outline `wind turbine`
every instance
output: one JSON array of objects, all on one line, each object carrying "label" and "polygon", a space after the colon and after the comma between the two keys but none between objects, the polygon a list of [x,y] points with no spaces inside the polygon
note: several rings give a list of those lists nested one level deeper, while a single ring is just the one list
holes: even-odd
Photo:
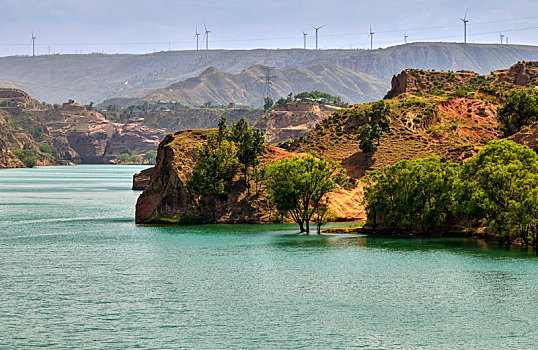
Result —
[{"label": "wind turbine", "polygon": [[303,34],[304,47],[305,51],[307,47],[307,36],[308,34],[303,31],[302,32]]},{"label": "wind turbine", "polygon": [[407,44],[408,35],[404,34],[404,43]]},{"label": "wind turbine", "polygon": [[208,49],[209,33],[212,31],[207,30],[207,28],[205,24],[204,23],[205,32],[204,36],[206,41],[206,50],[208,50]]},{"label": "wind turbine", "polygon": [[196,46],[196,50],[199,50],[199,39],[200,33],[198,33],[197,29],[197,25],[195,30]]},{"label": "wind turbine", "polygon": [[324,25],[319,27],[315,27],[313,26],[311,27],[315,29],[316,43],[316,50],[318,50],[318,30],[326,26],[327,24]]},{"label": "wind turbine", "polygon": [[500,35],[500,41],[502,45],[504,43],[503,38],[506,36],[502,34],[502,33],[498,34]]},{"label": "wind turbine", "polygon": [[376,33],[372,32],[372,27],[370,22],[370,28],[369,35],[368,35],[370,39],[371,47],[371,51],[373,48],[373,35]]},{"label": "wind turbine", "polygon": [[509,43],[508,36],[506,36],[506,45],[510,44]]},{"label": "wind turbine", "polygon": [[35,56],[35,39],[38,37],[34,36],[33,29],[33,27],[31,33],[32,46],[33,56]]},{"label": "wind turbine", "polygon": [[465,17],[460,20],[463,22],[464,26],[464,43],[466,43],[466,26],[469,21],[466,17],[468,11],[467,9],[464,16]]}]

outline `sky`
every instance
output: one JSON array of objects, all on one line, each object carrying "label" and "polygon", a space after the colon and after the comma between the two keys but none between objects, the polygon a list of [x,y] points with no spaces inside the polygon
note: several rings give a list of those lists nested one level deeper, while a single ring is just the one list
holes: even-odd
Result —
[{"label": "sky", "polygon": [[200,33],[200,48],[205,48],[204,24],[209,31],[209,49],[303,48],[303,30],[307,35],[307,48],[315,48],[315,32],[312,26],[325,26],[319,30],[319,49],[368,48],[370,44],[369,34],[371,22],[374,48],[403,44],[405,34],[408,41],[436,41],[463,42],[463,24],[461,20],[467,10],[467,43],[500,43],[500,32],[507,36],[510,44],[538,45],[538,0],[480,0],[457,1],[423,0],[395,1],[311,0],[307,1],[283,0],[262,1],[254,0],[84,0],[0,0],[0,56],[32,55],[31,34],[34,29],[36,55],[88,53],[146,53],[171,50],[191,50],[196,48],[195,29]]}]

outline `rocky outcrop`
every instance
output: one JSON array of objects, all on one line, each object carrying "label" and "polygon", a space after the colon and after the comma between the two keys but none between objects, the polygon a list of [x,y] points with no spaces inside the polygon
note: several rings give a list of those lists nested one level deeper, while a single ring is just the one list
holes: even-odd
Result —
[{"label": "rocky outcrop", "polygon": [[[167,135],[159,146],[156,165],[149,184],[137,200],[135,218],[137,223],[198,223],[207,222],[211,220],[198,202],[188,193],[187,182],[191,175],[195,162],[197,148],[205,141],[212,130],[193,130]],[[262,201],[247,201],[242,198],[239,182],[235,181],[225,189],[230,194],[226,200],[219,203],[216,210],[219,223],[251,223],[260,222],[264,219],[268,220],[267,211],[259,210],[258,205],[263,205]]]},{"label": "rocky outcrop", "polygon": [[281,103],[277,104],[262,117],[258,121],[253,127],[263,130],[265,134],[266,143],[277,143],[308,135],[316,124],[341,108],[333,106],[298,102],[296,103]]},{"label": "rocky outcrop", "polygon": [[133,175],[133,181],[132,190],[144,190],[150,182],[151,176],[155,168],[151,167],[152,168],[145,169],[140,172]]},{"label": "rocky outcrop", "polygon": [[16,89],[0,89],[0,101],[5,107],[0,106],[0,139],[4,143],[0,155],[0,167],[15,167],[23,165],[13,155],[13,151],[20,149],[28,142],[38,149],[46,142],[56,150],[54,158],[40,157],[44,164],[52,164],[56,161],[62,163],[69,162],[91,164],[113,163],[123,150],[129,149],[136,154],[143,154],[151,150],[156,150],[160,142],[168,133],[180,130],[216,127],[222,116],[226,116],[230,124],[244,117],[252,123],[263,114],[263,110],[235,108],[231,109],[201,108],[182,109],[169,111],[148,111],[144,117],[131,118],[124,123],[114,123],[98,112],[88,110],[85,106],[78,104],[71,100],[58,108],[50,108],[34,100],[26,92]]},{"label": "rocky outcrop", "polygon": [[[198,202],[188,193],[187,182],[191,176],[195,162],[196,150],[205,141],[211,130],[191,130],[168,135],[164,139],[159,146],[156,165],[152,173],[150,182],[137,200],[135,217],[137,223],[198,223],[209,222],[213,219],[208,214],[208,210],[204,210],[203,202]],[[238,175],[234,180],[225,187],[227,198],[219,201],[216,210],[217,223],[265,223],[278,217],[277,211],[263,194],[247,196],[244,183]],[[342,221],[364,218],[364,209],[361,202],[362,194],[362,187],[358,185],[350,189],[340,189],[330,194],[331,208],[336,220]],[[284,158],[290,157],[294,154],[275,146],[267,146],[267,153],[262,159],[262,164]]]},{"label": "rocky outcrop", "polygon": [[470,71],[444,72],[426,71],[414,69],[407,69],[392,78],[391,85],[391,90],[386,94],[385,99],[392,98],[405,93],[420,93],[424,94],[437,89],[442,90],[454,90],[462,87],[469,86],[472,79],[478,77],[478,74]]},{"label": "rocky outcrop", "polygon": [[519,62],[508,69],[502,70],[497,71],[492,73],[497,79],[497,81],[502,82],[506,82],[511,84],[518,85],[522,86],[530,84],[536,85],[538,82],[538,62]]},{"label": "rocky outcrop", "polygon": [[525,145],[538,152],[538,123],[534,123],[508,138],[509,139],[520,144]]}]

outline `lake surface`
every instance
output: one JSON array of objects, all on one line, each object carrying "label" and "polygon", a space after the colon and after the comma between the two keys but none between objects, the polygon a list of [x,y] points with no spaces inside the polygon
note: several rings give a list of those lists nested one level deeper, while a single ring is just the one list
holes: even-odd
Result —
[{"label": "lake surface", "polygon": [[516,249],[506,250],[472,239],[403,239],[337,236],[297,236],[294,225],[263,225],[163,227],[134,225],[134,205],[139,192],[130,191],[132,175],[143,167],[102,165],[0,170],[0,349],[48,347],[55,348],[190,348],[213,349],[265,348],[276,349],[300,348],[339,349],[356,347],[370,349],[538,349],[538,259],[535,251]]}]

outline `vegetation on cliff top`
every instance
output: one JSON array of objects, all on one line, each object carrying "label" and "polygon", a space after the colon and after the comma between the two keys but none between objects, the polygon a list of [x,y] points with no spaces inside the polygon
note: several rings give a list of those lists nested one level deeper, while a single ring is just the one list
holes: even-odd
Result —
[{"label": "vegetation on cliff top", "polygon": [[226,198],[225,185],[233,179],[240,169],[247,191],[247,196],[250,196],[250,175],[259,164],[259,157],[265,153],[265,148],[263,136],[260,131],[251,129],[247,120],[243,118],[233,124],[231,130],[228,129],[227,119],[223,117],[220,122],[218,131],[209,135],[205,144],[198,149],[196,163],[191,177],[188,182],[188,187],[202,205],[207,205],[210,209],[213,222],[216,222],[216,209],[217,201]]},{"label": "vegetation on cliff top", "polygon": [[290,93],[286,98],[282,98],[277,101],[278,104],[295,103],[299,102],[317,104],[337,105],[339,106],[348,105],[342,101],[341,97],[332,95],[328,93],[315,90],[314,91],[297,93],[297,94]]}]

